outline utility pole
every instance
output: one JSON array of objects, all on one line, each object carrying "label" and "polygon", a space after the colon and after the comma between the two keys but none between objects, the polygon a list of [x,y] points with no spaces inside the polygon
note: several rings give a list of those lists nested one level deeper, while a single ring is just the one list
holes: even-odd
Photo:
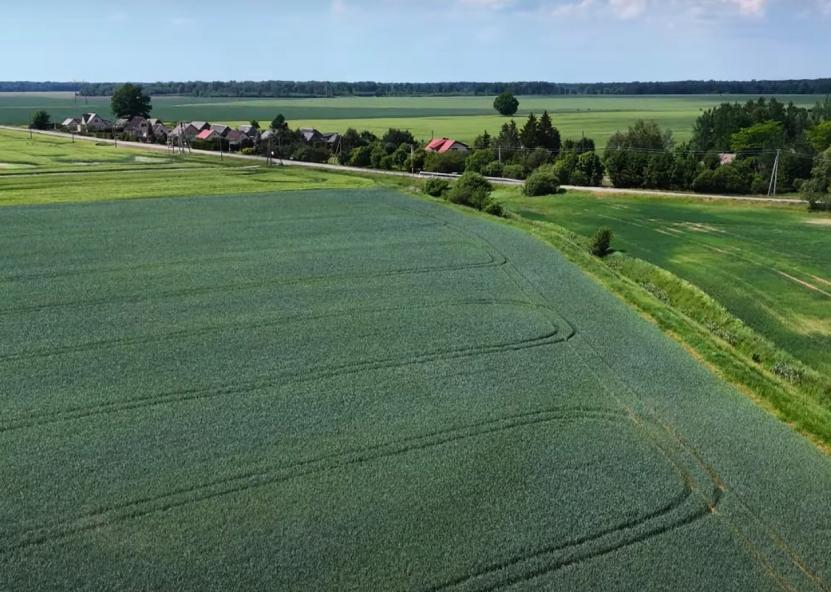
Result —
[{"label": "utility pole", "polygon": [[502,156],[501,145],[497,145],[498,151],[498,160],[501,165],[502,163]]},{"label": "utility pole", "polygon": [[778,171],[780,162],[780,158],[781,150],[777,149],[774,163],[771,175],[771,178],[769,187],[768,196],[776,196],[778,181]]}]

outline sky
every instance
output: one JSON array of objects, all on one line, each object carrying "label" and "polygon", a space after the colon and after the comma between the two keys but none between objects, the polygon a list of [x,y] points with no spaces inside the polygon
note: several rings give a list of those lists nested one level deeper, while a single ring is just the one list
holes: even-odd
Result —
[{"label": "sky", "polygon": [[307,0],[291,2],[276,0],[146,0],[128,3],[120,0],[35,0],[31,3],[0,0],[0,80],[117,81],[221,80],[456,81],[502,81],[535,80],[575,82],[711,79],[774,79],[831,77],[831,0]]}]

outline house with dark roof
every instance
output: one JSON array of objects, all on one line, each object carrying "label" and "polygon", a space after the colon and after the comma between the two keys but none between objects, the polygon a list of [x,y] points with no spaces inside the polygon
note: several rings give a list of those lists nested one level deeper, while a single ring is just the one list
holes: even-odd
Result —
[{"label": "house with dark roof", "polygon": [[469,146],[461,142],[447,138],[437,138],[428,143],[425,147],[426,152],[433,152],[442,154],[453,151],[464,153],[470,152]]},{"label": "house with dark roof", "polygon": [[101,117],[95,113],[84,113],[81,118],[81,122],[79,125],[79,131],[92,133],[97,132],[107,132],[113,130],[113,123]]},{"label": "house with dark roof", "polygon": [[202,130],[197,129],[191,122],[181,122],[174,127],[168,134],[168,139],[172,141],[178,141],[180,137],[189,141],[193,141]]}]

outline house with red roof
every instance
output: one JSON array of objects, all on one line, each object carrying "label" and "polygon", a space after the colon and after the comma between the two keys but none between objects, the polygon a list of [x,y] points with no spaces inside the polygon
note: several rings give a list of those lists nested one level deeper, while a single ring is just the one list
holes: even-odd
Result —
[{"label": "house with red roof", "polygon": [[434,152],[442,154],[452,151],[466,153],[470,152],[469,146],[461,142],[447,138],[437,138],[428,143],[424,149],[428,152]]},{"label": "house with red roof", "polygon": [[198,134],[197,133],[196,139],[204,141],[208,141],[221,138],[222,137],[216,130],[208,128],[210,129],[205,129]]}]

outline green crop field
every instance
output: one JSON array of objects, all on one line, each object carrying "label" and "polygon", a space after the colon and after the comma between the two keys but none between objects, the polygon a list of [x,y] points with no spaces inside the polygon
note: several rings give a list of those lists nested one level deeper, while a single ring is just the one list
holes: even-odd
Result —
[{"label": "green crop field", "polygon": [[[321,130],[342,132],[351,127],[382,133],[391,127],[409,129],[417,138],[428,139],[433,136],[446,136],[469,142],[485,129],[495,134],[506,119],[496,114],[492,106],[493,97],[349,97],[324,99],[244,99],[177,97],[163,96],[153,98],[153,115],[167,121],[200,120],[238,124],[255,119],[268,123],[277,113],[284,113],[292,127],[315,127]],[[727,101],[746,101],[757,97],[744,95],[694,95],[688,96],[586,96],[520,97],[520,110],[516,117],[523,118],[530,112],[550,111],[564,138],[591,137],[602,147],[611,134],[630,125],[638,119],[651,119],[672,130],[678,140],[689,139],[694,121],[701,111]],[[0,93],[0,124],[21,125],[29,122],[34,111],[45,108],[56,122],[89,110],[109,114],[109,97],[94,97],[76,102],[70,93]],[[810,95],[783,95],[776,98],[805,106],[813,106],[821,97]]]},{"label": "green crop field", "polygon": [[503,196],[510,208],[527,218],[549,220],[580,234],[590,235],[602,225],[611,228],[615,235],[615,247],[670,271],[701,288],[747,324],[785,350],[826,375],[831,374],[831,216],[810,213],[797,207],[774,207],[735,202],[707,202],[649,197],[603,196],[574,192],[549,198],[527,198],[508,190]]},{"label": "green crop field", "polygon": [[546,244],[521,228],[460,208],[398,192],[367,179],[281,168],[267,170],[194,157],[165,162],[136,160],[166,156],[103,146],[63,143],[13,132],[0,139],[0,162],[30,164],[0,172],[0,438],[0,590],[356,590],[828,590],[831,585],[831,460],[802,436],[713,375],[685,351]]},{"label": "green crop field", "polygon": [[110,200],[123,198],[227,194],[231,192],[257,193],[294,189],[365,187],[373,184],[368,180],[329,172],[290,168],[267,168],[258,164],[230,159],[220,162],[214,157],[189,156],[185,158],[162,152],[141,150],[71,140],[59,137],[34,135],[30,141],[28,133],[0,130],[0,205]]}]

